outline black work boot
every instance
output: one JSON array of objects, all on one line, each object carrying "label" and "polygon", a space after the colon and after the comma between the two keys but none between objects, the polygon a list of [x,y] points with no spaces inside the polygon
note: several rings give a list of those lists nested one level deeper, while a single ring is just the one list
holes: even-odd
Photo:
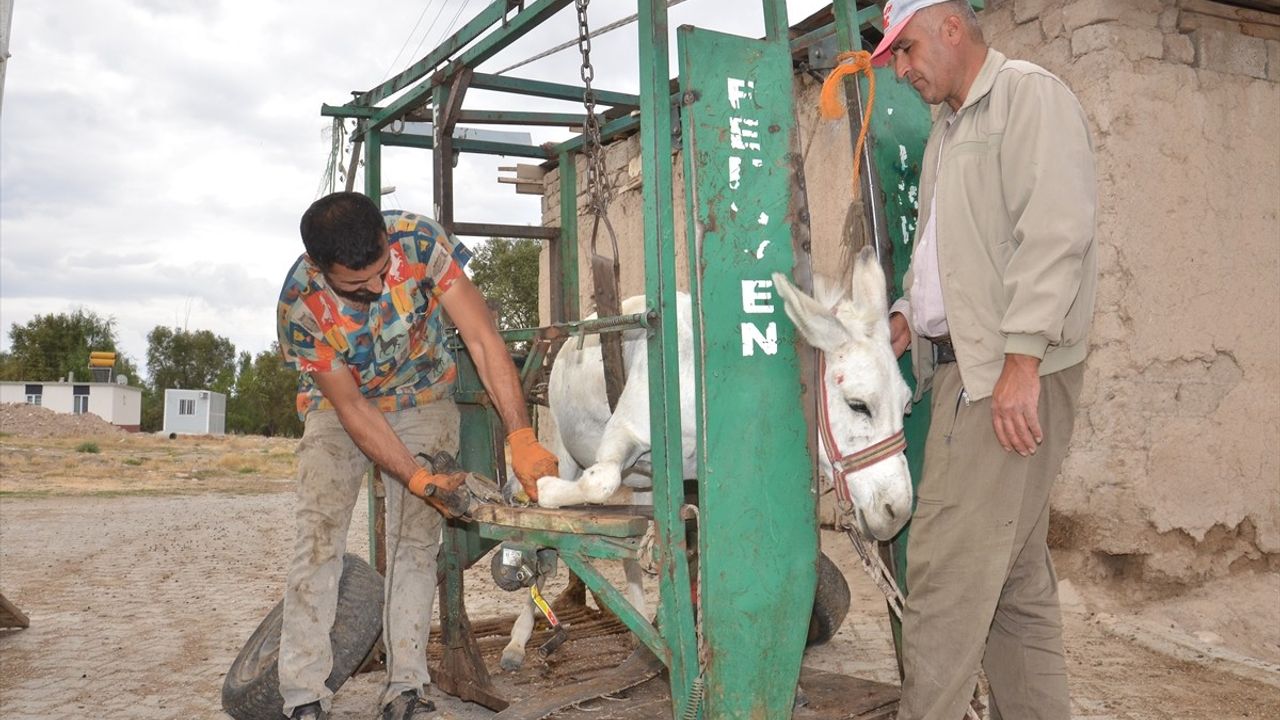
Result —
[{"label": "black work boot", "polygon": [[317,701],[296,707],[289,716],[291,720],[327,720],[329,714],[324,711],[319,701]]},{"label": "black work boot", "polygon": [[428,699],[419,698],[413,690],[408,690],[403,692],[383,708],[381,720],[411,720],[415,718],[423,720],[427,717],[427,713],[435,712],[436,708],[433,702]]}]

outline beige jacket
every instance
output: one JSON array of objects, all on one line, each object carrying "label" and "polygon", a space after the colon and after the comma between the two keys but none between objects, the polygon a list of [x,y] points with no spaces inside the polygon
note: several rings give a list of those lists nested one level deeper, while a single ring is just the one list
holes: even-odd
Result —
[{"label": "beige jacket", "polygon": [[[1053,74],[1029,62],[1011,60],[991,49],[960,110],[953,114],[948,106],[933,125],[923,161],[917,243],[936,190],[938,260],[948,324],[965,389],[974,401],[991,395],[1007,353],[1041,357],[1040,375],[1053,373],[1084,361],[1097,284],[1095,227],[1096,197],[1094,156],[1086,116],[1072,92]],[[934,369],[929,340],[912,337],[913,365],[917,381],[917,400],[929,389]],[[957,115],[948,137],[939,169],[938,146],[950,115]],[[909,301],[913,279],[910,268],[903,284]]]}]

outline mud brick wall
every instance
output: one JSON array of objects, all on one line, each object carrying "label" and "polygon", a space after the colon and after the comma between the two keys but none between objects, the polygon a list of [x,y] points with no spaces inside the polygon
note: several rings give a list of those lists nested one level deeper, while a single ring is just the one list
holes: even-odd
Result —
[{"label": "mud brick wall", "polygon": [[[1054,493],[1051,541],[1074,569],[1096,579],[1118,578],[1148,587],[1202,582],[1237,570],[1280,567],[1280,14],[1246,10],[1204,0],[991,0],[980,15],[989,42],[1008,55],[1042,64],[1074,89],[1088,115],[1098,156],[1100,207],[1098,230],[1101,282],[1085,385],[1073,445]],[[849,124],[816,119],[816,84],[801,76],[795,85],[818,270],[840,268],[843,244],[862,242],[862,209],[851,190]],[[638,137],[610,146],[606,163],[618,194],[610,213],[622,246],[624,295],[641,293],[643,260]],[[580,213],[582,308],[589,313],[588,217]],[[559,177],[553,170],[546,178],[544,224],[559,225]],[[684,202],[676,201],[677,254],[685,264]],[[578,207],[585,208],[584,169],[580,161]],[[673,157],[677,193],[683,192],[679,154]]]}]

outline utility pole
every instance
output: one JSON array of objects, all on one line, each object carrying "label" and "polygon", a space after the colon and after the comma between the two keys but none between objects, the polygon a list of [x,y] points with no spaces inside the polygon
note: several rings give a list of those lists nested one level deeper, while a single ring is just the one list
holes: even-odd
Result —
[{"label": "utility pole", "polygon": [[0,111],[2,111],[2,104],[5,74],[9,56],[9,40],[11,27],[13,7],[13,0],[0,0]]}]

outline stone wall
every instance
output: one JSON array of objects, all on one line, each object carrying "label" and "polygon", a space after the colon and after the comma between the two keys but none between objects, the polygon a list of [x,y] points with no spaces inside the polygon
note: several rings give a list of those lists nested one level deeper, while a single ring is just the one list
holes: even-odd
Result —
[{"label": "stone wall", "polygon": [[[1280,568],[1280,16],[1198,0],[990,0],[981,18],[991,44],[1009,55],[1039,63],[1060,76],[1075,90],[1090,119],[1098,157],[1100,204],[1099,228],[1101,282],[1082,406],[1070,455],[1056,488],[1051,540],[1082,574],[1140,580],[1144,587],[1198,582],[1248,567]],[[815,268],[839,269],[843,244],[860,242],[861,212],[850,189],[849,124],[816,119],[816,83],[797,79],[797,101],[815,242]],[[607,164],[620,193],[610,213],[622,246],[624,296],[643,291],[638,137],[611,146]],[[548,174],[543,221],[559,225],[559,174]],[[590,229],[587,216],[579,216],[584,313],[590,307],[586,244]],[[683,264],[685,253],[683,203],[676,202],[677,251]],[[680,160],[673,159],[680,193]]]}]

